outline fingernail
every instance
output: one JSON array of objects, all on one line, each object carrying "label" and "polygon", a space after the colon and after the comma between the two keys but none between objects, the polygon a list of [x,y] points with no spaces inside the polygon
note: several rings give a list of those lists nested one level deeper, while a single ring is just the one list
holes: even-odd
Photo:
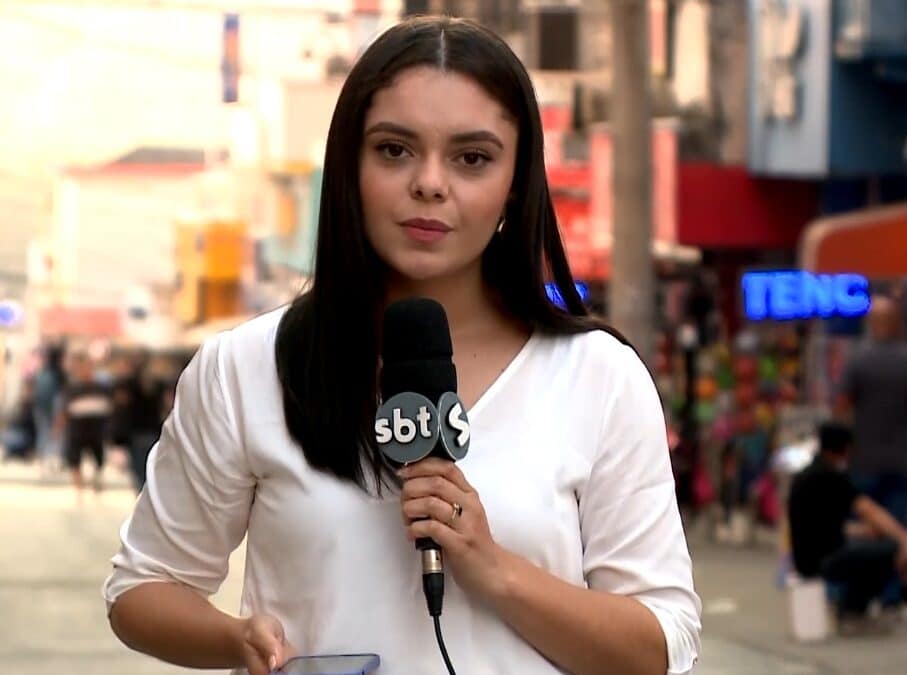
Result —
[{"label": "fingernail", "polygon": [[272,655],[269,659],[269,669],[272,671],[276,670],[277,666],[277,660],[276,656]]},{"label": "fingernail", "polygon": [[398,469],[396,473],[398,477],[402,479],[406,477],[407,472],[405,468],[401,469]]}]

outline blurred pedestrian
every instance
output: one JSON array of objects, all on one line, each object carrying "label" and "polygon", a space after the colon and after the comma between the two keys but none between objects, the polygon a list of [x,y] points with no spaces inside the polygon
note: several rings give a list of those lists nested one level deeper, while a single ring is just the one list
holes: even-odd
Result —
[{"label": "blurred pedestrian", "polygon": [[901,338],[902,318],[898,304],[885,296],[874,296],[868,317],[869,343],[855,353],[848,364],[842,380],[839,411],[852,411],[855,443],[851,469],[856,486],[883,506],[903,524],[907,524],[907,343]]},{"label": "blurred pedestrian", "polygon": [[109,439],[111,444],[128,452],[131,427],[131,387],[136,371],[135,357],[131,354],[119,353],[112,358],[110,369],[112,378],[111,385],[112,411],[109,429]]},{"label": "blurred pedestrian", "polygon": [[29,460],[34,455],[37,434],[34,418],[34,386],[32,378],[26,378],[23,382],[18,401],[9,418],[0,438],[4,453],[3,459]]},{"label": "blurred pedestrian", "polygon": [[141,354],[134,365],[134,370],[128,382],[129,410],[130,427],[128,444],[133,484],[137,492],[141,492],[146,480],[146,469],[149,453],[160,435],[162,421],[167,374],[161,372],[160,359],[155,359],[146,354]]},{"label": "blurred pedestrian", "polygon": [[95,380],[94,365],[89,355],[82,352],[74,352],[69,362],[70,380],[62,392],[61,409],[58,419],[58,428],[63,440],[65,462],[70,472],[73,486],[80,497],[84,486],[81,465],[84,451],[89,451],[94,461],[93,486],[96,492],[102,490],[102,474],[109,421],[113,407],[111,394],[109,388]]},{"label": "blurred pedestrian", "polygon": [[43,349],[41,365],[34,377],[33,413],[36,436],[35,443],[37,459],[42,473],[49,473],[57,468],[60,457],[60,446],[53,432],[54,421],[59,411],[61,393],[66,382],[66,378],[63,366],[64,346],[60,344],[48,344]]},{"label": "blurred pedestrian", "polygon": [[789,495],[788,511],[794,566],[799,575],[805,578],[821,577],[831,584],[839,615],[844,620],[864,617],[871,600],[895,596],[894,605],[899,601],[896,593],[883,594],[889,588],[898,586],[898,576],[907,583],[907,532],[890,513],[869,497],[858,492],[848,474],[848,460],[853,444],[853,436],[849,427],[836,423],[824,423],[819,430],[820,450],[811,464],[794,478]]}]

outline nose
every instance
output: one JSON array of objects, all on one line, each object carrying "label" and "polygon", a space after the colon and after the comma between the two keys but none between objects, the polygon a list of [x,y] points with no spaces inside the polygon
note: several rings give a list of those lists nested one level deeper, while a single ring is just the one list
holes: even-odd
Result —
[{"label": "nose", "polygon": [[419,163],[412,181],[411,194],[414,199],[420,200],[443,201],[447,198],[449,190],[448,179],[441,160],[430,157]]}]

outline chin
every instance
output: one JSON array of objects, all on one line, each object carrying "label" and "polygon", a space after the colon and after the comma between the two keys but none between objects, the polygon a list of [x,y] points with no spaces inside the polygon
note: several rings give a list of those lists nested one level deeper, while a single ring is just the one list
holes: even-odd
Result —
[{"label": "chin", "polygon": [[390,266],[397,275],[410,281],[423,282],[434,280],[445,276],[451,273],[450,265],[434,256],[407,256],[391,261]]},{"label": "chin", "polygon": [[425,282],[434,280],[446,276],[447,270],[441,269],[436,266],[407,266],[400,268],[395,268],[395,272],[401,277],[414,282]]}]

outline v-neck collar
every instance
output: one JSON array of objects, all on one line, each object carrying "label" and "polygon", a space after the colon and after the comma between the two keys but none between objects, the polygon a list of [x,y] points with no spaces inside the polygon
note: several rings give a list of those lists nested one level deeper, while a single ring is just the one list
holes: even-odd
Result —
[{"label": "v-neck collar", "polygon": [[535,329],[517,353],[498,376],[485,390],[480,396],[478,400],[466,411],[471,419],[482,412],[482,411],[496,395],[497,391],[506,385],[507,381],[511,379],[522,363],[527,359],[530,352],[538,337],[539,332]]}]

